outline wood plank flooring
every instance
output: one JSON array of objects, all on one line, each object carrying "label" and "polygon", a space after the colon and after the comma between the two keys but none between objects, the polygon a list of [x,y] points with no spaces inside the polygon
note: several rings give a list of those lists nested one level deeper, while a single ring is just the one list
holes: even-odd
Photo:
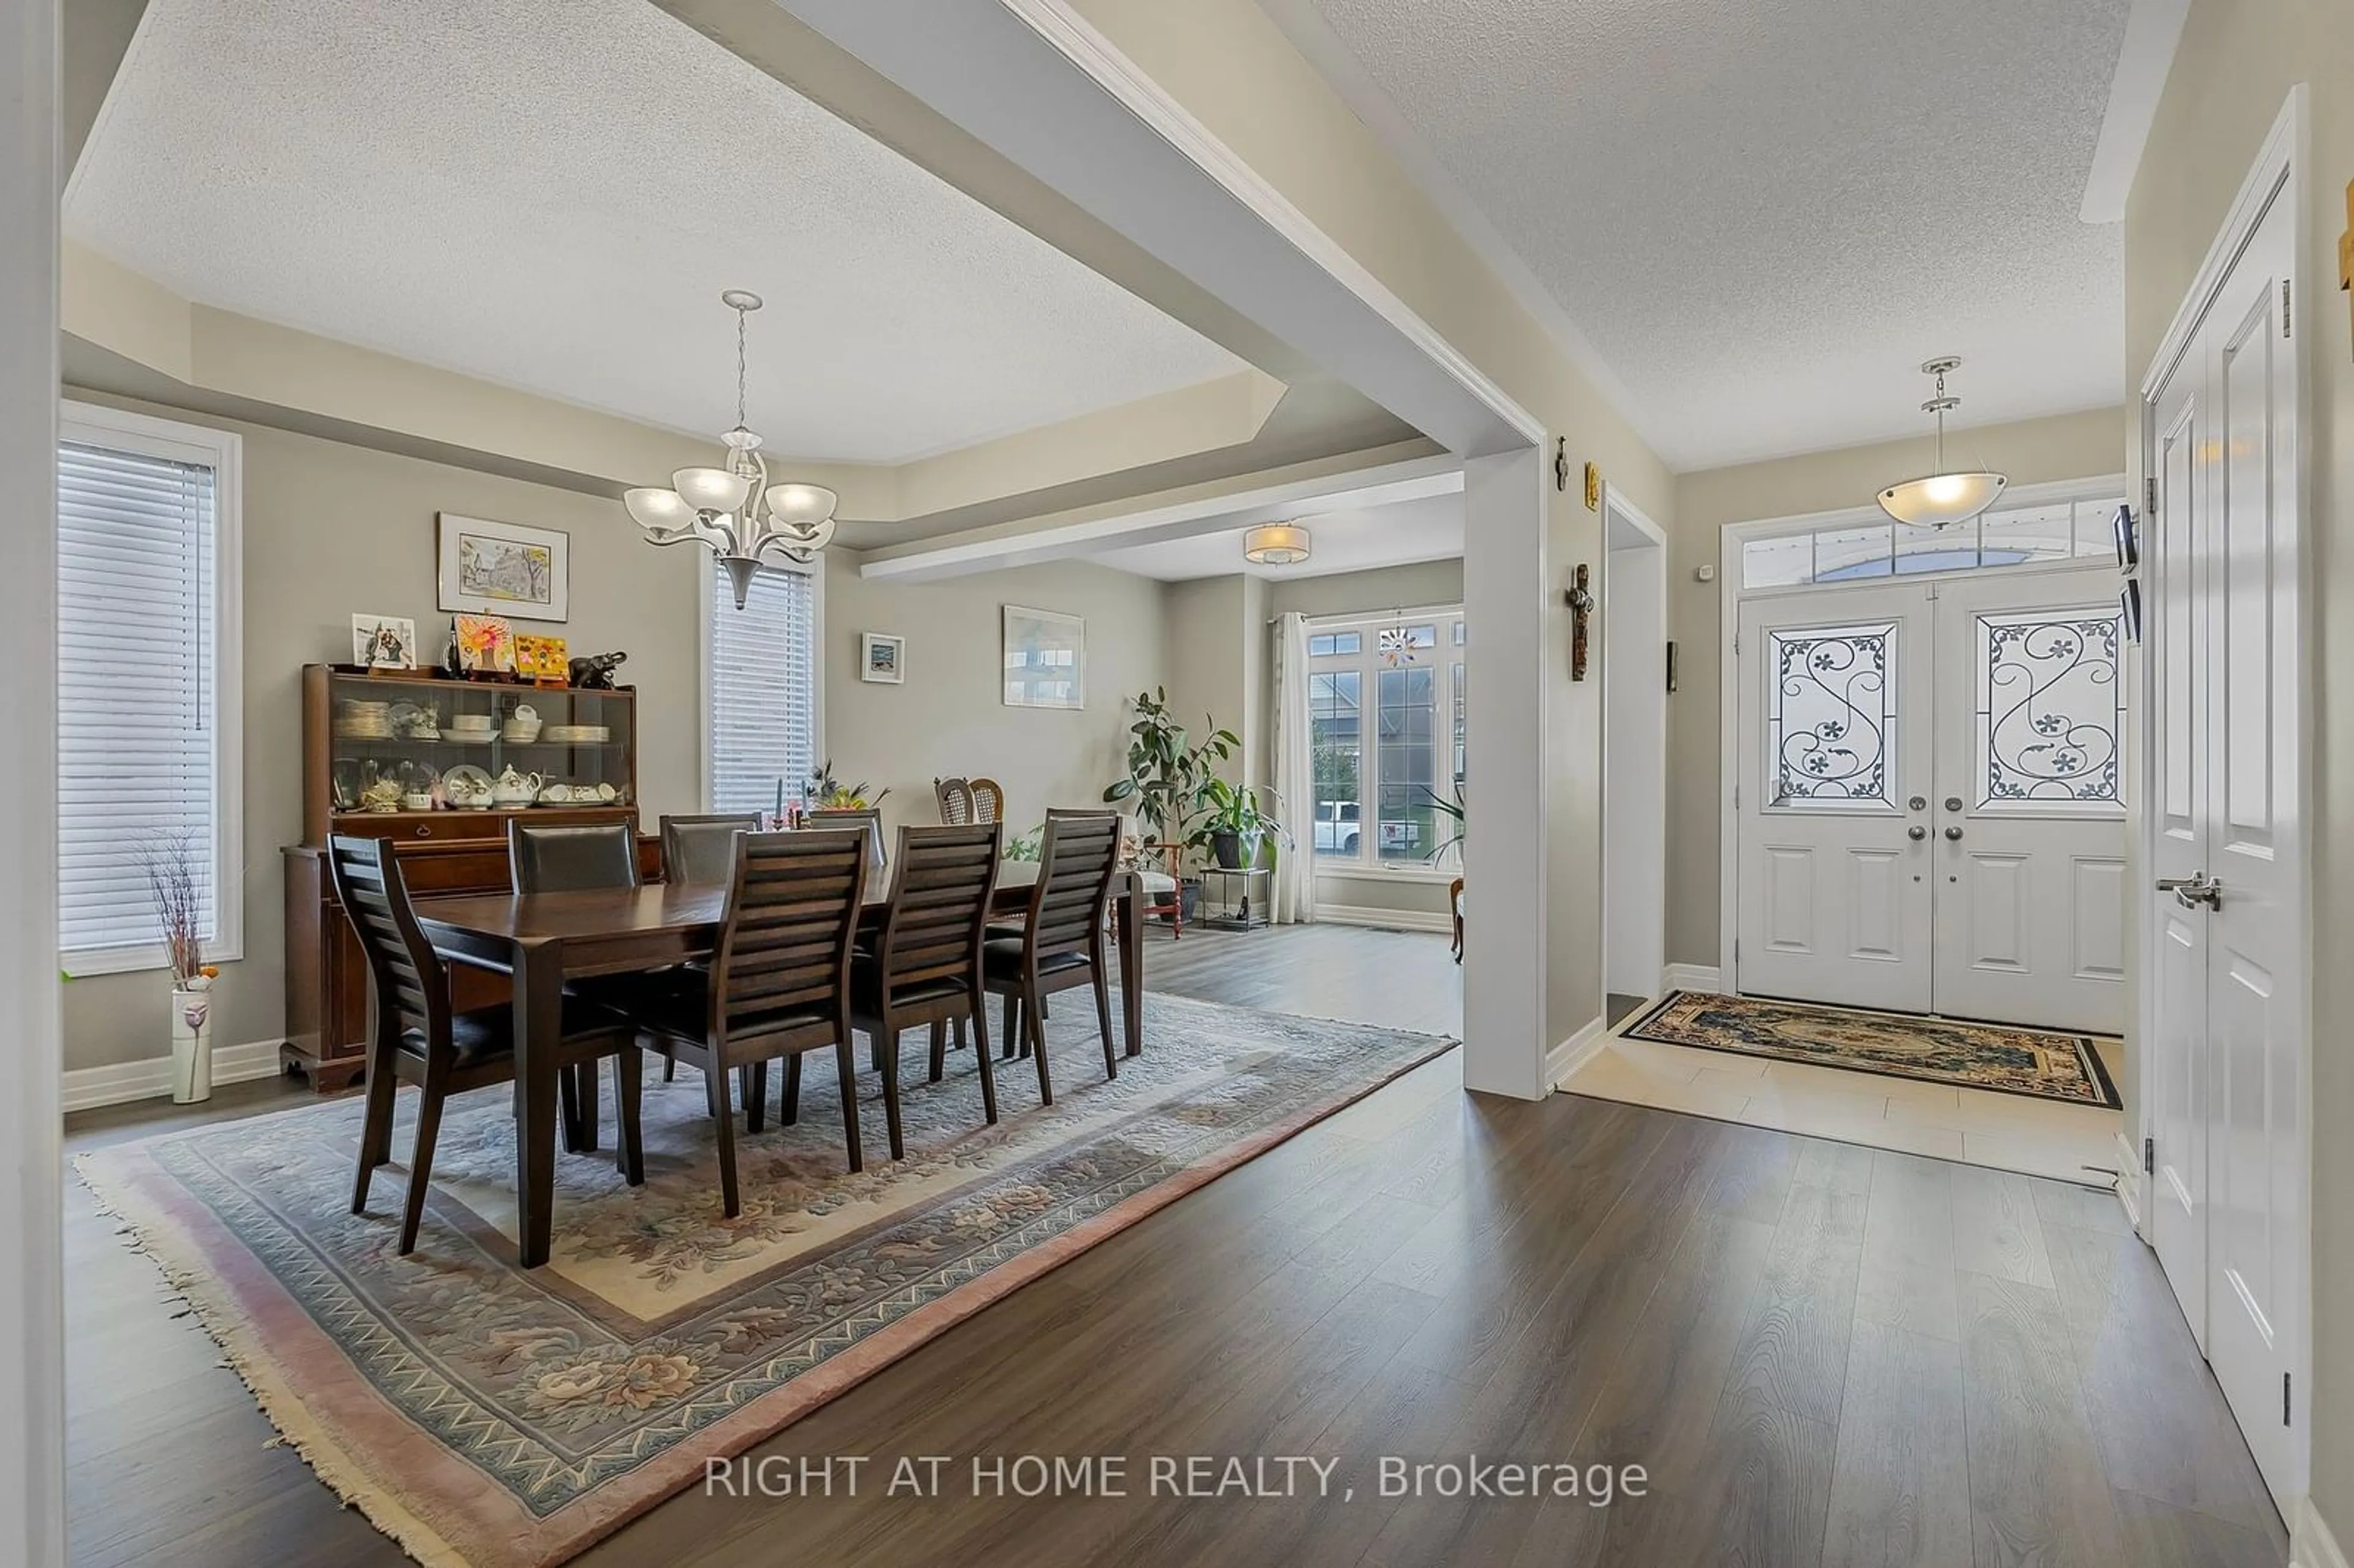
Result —
[{"label": "wood plank flooring", "polygon": [[[2154,1262],[2105,1194],[1575,1095],[1527,1104],[1466,1097],[1453,1057],[1420,1070],[1028,1286],[789,1429],[757,1452],[790,1457],[873,1455],[860,1497],[678,1497],[578,1560],[595,1568],[1251,1563],[1414,1568],[1443,1563],[1881,1568],[1890,1565],[2277,1568],[2286,1539]],[[206,1336],[173,1311],[149,1263],[122,1246],[77,1191],[69,1213],[73,1562],[81,1566],[392,1565],[404,1560],[281,1447]],[[1147,967],[1154,987],[1264,1007],[1451,1032],[1460,987],[1443,938],[1321,927],[1151,940]],[[1649,1495],[1615,1499],[1381,1496],[1379,1457],[1458,1461],[1481,1459],[1643,1465]],[[1264,1498],[1144,1496],[1150,1456],[1281,1455],[1336,1461],[1331,1494]],[[974,1458],[1126,1454],[1133,1494],[1124,1499],[972,1495]],[[949,1455],[938,1499],[882,1496],[892,1459]],[[162,1126],[152,1106],[76,1118],[77,1147]],[[273,1086],[239,1086],[206,1110],[212,1118],[289,1103]]]}]

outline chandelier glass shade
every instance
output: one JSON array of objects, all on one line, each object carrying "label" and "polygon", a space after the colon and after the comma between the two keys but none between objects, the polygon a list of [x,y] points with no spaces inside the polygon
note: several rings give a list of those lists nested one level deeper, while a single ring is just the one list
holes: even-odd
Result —
[{"label": "chandelier glass shade", "polygon": [[1936,418],[1935,464],[1931,474],[1893,484],[1878,493],[1881,509],[1900,524],[1940,529],[1967,522],[1982,514],[2000,497],[2009,482],[2005,474],[1982,469],[1948,469],[1944,455],[1944,420],[1946,413],[1959,407],[1960,399],[1946,392],[1946,376],[1962,362],[1951,356],[1925,362],[1923,370],[1935,378],[1935,395],[1921,406]]},{"label": "chandelier glass shade", "polygon": [[763,303],[756,294],[730,289],[721,298],[738,316],[738,420],[722,438],[726,454],[722,467],[684,467],[672,474],[670,487],[638,487],[624,492],[623,505],[652,544],[663,546],[695,540],[709,547],[729,577],[737,608],[744,608],[752,581],[762,565],[810,563],[834,536],[837,493],[826,487],[797,482],[770,482],[760,438],[745,424],[746,317]]},{"label": "chandelier glass shade", "polygon": [[1275,524],[1253,527],[1245,534],[1244,549],[1246,559],[1254,564],[1270,566],[1289,566],[1307,560],[1311,553],[1312,543],[1309,531],[1294,524]]}]

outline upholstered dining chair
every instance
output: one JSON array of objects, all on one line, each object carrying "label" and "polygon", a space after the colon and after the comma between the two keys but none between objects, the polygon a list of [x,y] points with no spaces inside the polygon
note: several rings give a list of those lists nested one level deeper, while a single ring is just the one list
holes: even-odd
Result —
[{"label": "upholstered dining chair", "polygon": [[717,886],[726,885],[734,865],[734,839],[740,833],[757,831],[761,823],[758,813],[720,813],[713,814],[663,816],[660,821],[663,880],[678,885]]},{"label": "upholstered dining chair", "polygon": [[1044,1027],[1046,996],[1087,984],[1094,988],[1108,1078],[1118,1076],[1109,1001],[1106,916],[1120,856],[1123,820],[1113,812],[1050,810],[1044,826],[1038,878],[1034,885],[1027,920],[1019,937],[992,936],[982,949],[984,990],[1004,998],[1004,1054],[1010,1059],[1020,1049],[1034,1055],[1042,1104],[1053,1104]]},{"label": "upholstered dining chair", "polygon": [[930,1025],[930,1080],[938,1083],[944,1070],[948,1023],[954,1018],[969,1018],[984,1047],[976,1051],[986,1121],[994,1125],[999,1116],[987,1041],[981,959],[988,911],[1001,858],[1001,824],[930,828],[901,827],[898,832],[898,865],[882,929],[872,952],[854,955],[851,1001],[857,1027],[870,1035],[881,1074],[892,1158],[905,1158],[898,1080],[899,1036],[908,1027]]},{"label": "upholstered dining chair", "polygon": [[862,835],[848,831],[737,834],[721,934],[708,970],[642,1015],[647,1043],[702,1068],[715,1120],[724,1214],[732,1219],[740,1213],[729,1081],[731,1067],[745,1076],[748,1131],[758,1132],[768,1060],[781,1056],[786,1064],[782,1122],[797,1122],[802,1054],[832,1046],[835,1052],[850,1171],[863,1171],[851,1014],[851,959],[865,885],[867,855]]},{"label": "upholstered dining chair", "polygon": [[[448,967],[432,948],[415,918],[398,857],[387,840],[335,834],[329,841],[329,870],[336,896],[353,924],[370,969],[373,1013],[367,1059],[366,1105],[352,1213],[365,1213],[375,1168],[389,1161],[398,1086],[413,1083],[421,1093],[398,1249],[404,1255],[413,1250],[429,1186],[431,1164],[443,1104],[450,1094],[514,1080],[511,1006],[452,1012]],[[620,1169],[633,1187],[644,1180],[639,1121],[641,1079],[636,1029],[629,1019],[583,997],[566,995],[557,1048],[559,1075],[614,1056],[619,1078]]]},{"label": "upholstered dining chair", "polygon": [[[517,894],[554,893],[637,886],[640,881],[634,832],[628,823],[580,826],[558,825],[514,817],[507,821],[511,885]],[[577,1152],[594,1151],[598,1143],[599,1086],[592,1064],[588,1069],[567,1071],[560,1079],[567,1146]],[[574,988],[586,997],[625,1012],[640,998],[649,976],[620,975],[582,981]]]},{"label": "upholstered dining chair", "polygon": [[888,864],[879,808],[815,808],[807,814],[810,826],[818,829],[837,829],[858,828],[868,835],[870,870],[877,874],[887,872]]}]

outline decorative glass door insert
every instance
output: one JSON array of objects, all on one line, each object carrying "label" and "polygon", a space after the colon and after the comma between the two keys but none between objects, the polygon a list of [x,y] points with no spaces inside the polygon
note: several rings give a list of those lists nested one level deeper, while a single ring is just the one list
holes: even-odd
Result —
[{"label": "decorative glass door insert", "polygon": [[1767,803],[1781,808],[1895,810],[1897,785],[1892,762],[1897,743],[1898,628],[1894,621],[1809,628],[1778,628],[1766,631],[1767,691],[1765,728]]}]

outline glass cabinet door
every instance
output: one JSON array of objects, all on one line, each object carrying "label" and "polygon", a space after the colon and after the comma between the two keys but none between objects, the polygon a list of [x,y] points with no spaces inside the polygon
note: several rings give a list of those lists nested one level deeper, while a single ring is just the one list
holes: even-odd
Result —
[{"label": "glass cabinet door", "polygon": [[336,674],[330,692],[331,785],[334,809],[340,811],[408,812],[551,807],[632,806],[633,694]]}]

